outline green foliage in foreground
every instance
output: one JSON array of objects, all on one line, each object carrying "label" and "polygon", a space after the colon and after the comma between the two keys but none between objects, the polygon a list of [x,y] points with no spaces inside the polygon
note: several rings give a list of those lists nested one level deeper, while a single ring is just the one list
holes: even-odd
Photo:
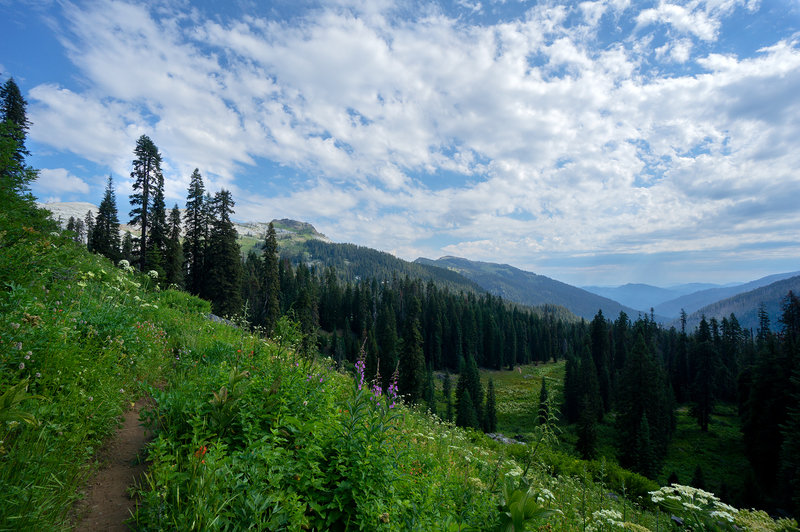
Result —
[{"label": "green foliage in foreground", "polygon": [[[196,529],[440,530],[535,529],[543,527],[559,530],[669,529],[668,515],[658,511],[650,496],[629,496],[643,491],[619,470],[620,482],[601,463],[583,462],[557,452],[537,428],[529,445],[503,445],[398,404],[391,408],[389,400],[335,369],[330,360],[300,357],[295,348],[301,341],[296,324],[283,319],[269,341],[243,330],[207,320],[208,303],[177,291],[155,291],[151,280],[82,251],[66,234],[52,233],[52,225],[28,207],[0,213],[0,428],[0,529],[69,529],[71,509],[94,466],[95,451],[113,432],[121,412],[138,396],[149,392],[155,405],[143,418],[157,433],[148,450],[152,463],[131,525],[141,530]],[[778,529],[766,516],[739,511],[735,523],[762,522],[751,530]]]}]

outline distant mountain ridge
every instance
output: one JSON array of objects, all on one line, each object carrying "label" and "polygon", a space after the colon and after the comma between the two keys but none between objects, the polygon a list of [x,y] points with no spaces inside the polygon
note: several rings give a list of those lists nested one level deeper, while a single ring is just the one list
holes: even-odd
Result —
[{"label": "distant mountain ridge", "polygon": [[423,258],[419,258],[414,262],[446,268],[459,273],[493,294],[521,304],[533,306],[551,304],[563,306],[578,316],[590,321],[601,309],[606,319],[615,319],[622,310],[633,320],[642,312],[612,300],[562,282],[544,276],[518,269],[509,265],[475,261],[449,256],[435,260]]},{"label": "distant mountain ridge", "polygon": [[733,286],[713,288],[688,294],[655,306],[655,313],[677,319],[682,309],[689,315],[706,306],[722,300],[760,288],[782,280],[800,275],[800,271],[796,271],[771,275],[746,283]]},{"label": "distant mountain ridge", "polygon": [[[800,274],[789,278],[776,281],[767,285],[720,300],[705,306],[690,314],[687,318],[687,330],[694,330],[704,315],[707,319],[716,318],[719,322],[724,317],[729,317],[731,313],[735,315],[742,328],[756,330],[759,325],[758,310],[763,303],[770,319],[770,327],[772,331],[779,331],[781,327],[778,321],[782,313],[782,302],[790,290],[800,295]],[[679,320],[674,320],[671,325],[680,327]]]}]

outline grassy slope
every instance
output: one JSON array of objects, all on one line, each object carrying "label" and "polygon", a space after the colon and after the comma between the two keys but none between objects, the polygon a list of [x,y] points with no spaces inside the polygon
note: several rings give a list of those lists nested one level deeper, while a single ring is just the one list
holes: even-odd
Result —
[{"label": "grassy slope", "polygon": [[[542,506],[558,508],[562,513],[547,518],[556,530],[578,530],[589,524],[608,526],[608,518],[599,511],[618,511],[626,520],[653,529],[664,519],[623,498],[606,496],[612,481],[597,484],[586,477],[595,467],[545,448],[533,457],[529,446],[496,444],[480,434],[463,431],[402,406],[390,410],[356,388],[351,378],[333,369],[329,360],[300,357],[292,347],[299,340],[292,324],[284,321],[277,344],[205,319],[208,303],[176,291],[153,291],[152,282],[137,274],[124,272],[103,259],[88,254],[43,221],[2,212],[0,216],[0,395],[27,381],[29,394],[0,408],[3,421],[0,460],[0,529],[63,529],[69,524],[69,510],[93,466],[94,450],[111,434],[125,405],[144,392],[152,394],[157,404],[147,419],[158,431],[150,450],[151,468],[135,523],[142,529],[210,529],[250,525],[278,529],[485,529],[498,521],[503,479],[516,482],[525,465],[532,496]],[[524,423],[525,412],[503,416],[503,423]],[[497,374],[498,396],[506,393],[505,377]]]}]

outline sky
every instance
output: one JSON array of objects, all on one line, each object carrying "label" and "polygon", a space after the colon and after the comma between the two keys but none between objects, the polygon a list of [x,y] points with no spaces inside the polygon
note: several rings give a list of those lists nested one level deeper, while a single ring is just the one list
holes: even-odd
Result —
[{"label": "sky", "polygon": [[508,264],[579,286],[640,282],[663,286],[689,282],[733,283],[800,269],[800,0],[583,1],[458,0],[454,2],[359,0],[192,1],[162,0],[153,2],[38,0],[0,0],[0,81],[13,76],[28,103],[30,164],[41,171],[31,190],[42,201],[101,201],[107,176],[113,176],[121,219],[126,222],[134,145],[143,133],[153,140],[162,154],[168,205],[184,206],[191,171],[198,167],[210,192],[225,188],[233,192],[237,221],[260,221],[286,217],[309,222],[334,241],[356,243],[410,259],[448,255]]}]

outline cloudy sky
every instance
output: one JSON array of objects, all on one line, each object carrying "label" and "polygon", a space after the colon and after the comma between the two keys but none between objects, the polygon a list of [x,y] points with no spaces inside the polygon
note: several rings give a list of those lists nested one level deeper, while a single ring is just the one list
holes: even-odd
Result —
[{"label": "cloudy sky", "polygon": [[121,213],[127,214],[132,152],[139,135],[150,135],[163,154],[168,202],[184,204],[190,172],[199,167],[209,189],[227,188],[233,191],[238,219],[258,221],[287,217],[310,222],[335,241],[358,243],[409,259],[450,255],[509,264],[577,285],[643,282],[665,286],[690,281],[732,282],[800,269],[800,0],[586,1],[459,0],[454,2],[359,0],[194,1],[166,0],[156,2],[0,0],[0,77],[14,76],[29,104],[31,163],[42,171],[33,191],[43,201],[100,201],[106,176],[116,179]]}]

